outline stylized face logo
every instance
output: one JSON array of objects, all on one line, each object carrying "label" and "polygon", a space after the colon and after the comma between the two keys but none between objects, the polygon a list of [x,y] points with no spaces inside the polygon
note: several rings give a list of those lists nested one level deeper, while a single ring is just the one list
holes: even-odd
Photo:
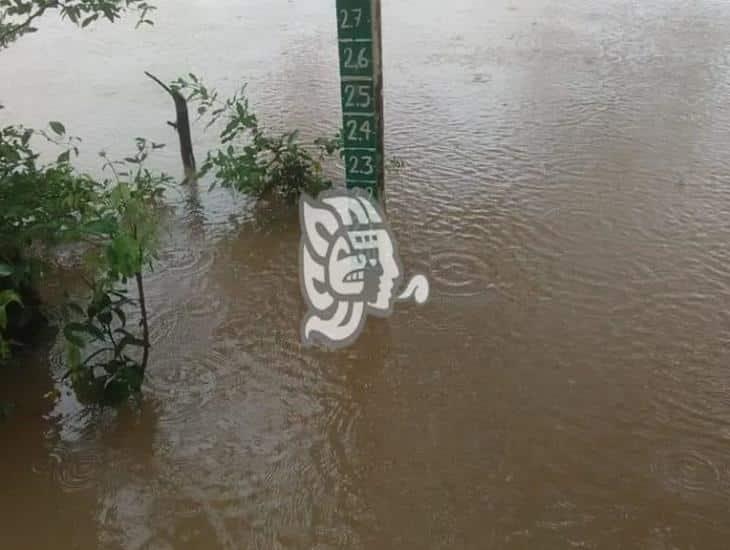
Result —
[{"label": "stylized face logo", "polygon": [[379,310],[387,311],[391,306],[394,283],[400,276],[401,272],[394,255],[395,251],[389,232],[385,229],[370,228],[347,230],[336,239],[327,256],[331,288],[336,295],[343,299],[362,300],[369,306]]},{"label": "stylized face logo", "polygon": [[309,311],[303,322],[303,340],[305,344],[318,344],[331,348],[342,347],[352,342],[364,327],[367,313],[385,318],[391,314],[395,299],[409,299],[415,292],[416,302],[423,303],[428,298],[428,281],[422,276],[414,277],[406,292],[398,297],[393,293],[401,282],[402,272],[396,246],[380,208],[361,193],[340,191],[322,194],[317,201],[303,194],[300,205],[300,217],[302,232],[300,251],[300,276],[303,295],[309,306]]}]

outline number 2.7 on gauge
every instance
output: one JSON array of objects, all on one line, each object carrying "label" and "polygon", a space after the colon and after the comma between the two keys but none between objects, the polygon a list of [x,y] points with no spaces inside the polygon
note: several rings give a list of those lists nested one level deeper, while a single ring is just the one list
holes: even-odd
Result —
[{"label": "number 2.7 on gauge", "polygon": [[382,165],[382,116],[380,44],[379,0],[337,0],[337,13],[343,123],[343,133],[347,186],[365,188],[377,195],[382,189],[383,172]]}]

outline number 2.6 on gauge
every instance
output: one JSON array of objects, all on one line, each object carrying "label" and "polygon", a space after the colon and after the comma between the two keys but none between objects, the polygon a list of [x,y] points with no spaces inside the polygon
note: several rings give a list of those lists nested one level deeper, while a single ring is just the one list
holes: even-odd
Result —
[{"label": "number 2.6 on gauge", "polygon": [[371,76],[373,71],[373,45],[371,41],[369,42],[340,42],[340,72],[342,77],[353,76]]}]

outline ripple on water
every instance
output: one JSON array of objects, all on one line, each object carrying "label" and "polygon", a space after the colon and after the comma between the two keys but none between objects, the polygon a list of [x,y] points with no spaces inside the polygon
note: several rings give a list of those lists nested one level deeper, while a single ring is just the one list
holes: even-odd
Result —
[{"label": "ripple on water", "polygon": [[[157,269],[146,277],[154,347],[144,396],[158,405],[148,449],[98,436],[99,417],[60,403],[58,432],[49,437],[50,459],[36,468],[67,492],[99,487],[102,536],[115,529],[130,535],[120,541],[128,547],[204,545],[230,547],[356,547],[358,533],[386,546],[399,538],[405,547],[440,524],[475,545],[511,531],[511,545],[600,547],[603,528],[624,546],[641,545],[646,527],[633,511],[655,507],[673,531],[697,536],[707,520],[720,525],[728,513],[730,428],[727,372],[729,274],[727,156],[727,1],[538,1],[508,7],[502,2],[390,2],[400,33],[390,33],[386,145],[407,163],[402,174],[388,178],[388,207],[404,256],[405,272],[425,271],[442,303],[399,311],[388,323],[398,338],[385,339],[371,322],[359,343],[342,353],[324,354],[300,348],[298,327],[303,311],[296,272],[298,231],[295,217],[251,214],[249,203],[220,190],[189,198],[165,239]],[[328,3],[259,1],[245,8],[257,48],[223,67],[224,75],[248,74],[253,103],[267,127],[306,127],[311,134],[328,134],[340,125],[334,24]],[[177,18],[185,28],[221,42],[227,37],[215,10],[230,11],[233,2],[186,2],[193,19]],[[487,455],[470,451],[491,440],[510,475],[498,481]],[[169,55],[212,57],[162,36],[160,45]],[[482,313],[478,296],[494,289],[514,297]],[[163,97],[148,119],[153,130],[170,110]],[[479,485],[493,509],[480,517],[474,487]],[[92,107],[98,87],[90,86],[82,108],[92,114],[111,111]],[[117,476],[118,469],[147,460],[151,470]],[[382,361],[368,361],[365,347],[388,349]],[[671,536],[654,535],[657,547],[677,545]],[[91,141],[108,137],[93,119]],[[31,66],[24,57],[10,60],[21,73]],[[671,496],[657,506],[651,487]],[[114,36],[91,45],[120,44]],[[100,65],[97,51],[87,68]],[[119,477],[112,491],[103,484]]]},{"label": "ripple on water", "polygon": [[94,407],[83,407],[69,394],[64,393],[56,406],[59,423],[45,435],[49,449],[47,459],[42,463],[35,464],[33,470],[37,473],[48,474],[64,492],[77,492],[91,489],[97,484],[102,464],[103,449],[99,447],[99,432],[107,427],[106,423],[115,415],[110,411],[104,411]]},{"label": "ripple on water", "polygon": [[148,287],[162,286],[162,291],[166,288],[164,284],[170,277],[177,278],[188,282],[192,282],[201,280],[212,264],[215,258],[215,249],[209,244],[191,242],[188,237],[184,238],[178,235],[171,238],[163,247],[160,255],[158,267],[147,275]]},{"label": "ripple on water", "polygon": [[161,405],[159,421],[173,431],[178,427],[184,427],[187,421],[199,415],[202,408],[206,407],[214,398],[219,388],[220,371],[226,363],[225,358],[216,353],[212,348],[189,356],[179,356],[172,360],[154,361],[155,368],[150,370],[144,386]]},{"label": "ripple on water", "polygon": [[432,251],[429,258],[430,274],[430,281],[432,285],[434,294],[457,297],[474,297],[482,295],[487,292],[493,287],[495,278],[487,261],[477,253],[465,252],[462,248],[455,247],[454,249],[439,251]]},{"label": "ripple on water", "polygon": [[91,489],[95,485],[101,463],[100,452],[93,441],[78,445],[62,443],[55,446],[49,454],[51,475],[65,493]]},{"label": "ripple on water", "polygon": [[697,449],[672,449],[660,453],[652,466],[654,474],[660,476],[662,482],[668,490],[682,494],[692,494],[723,495],[723,488],[727,491],[727,481],[724,477],[719,466],[714,462],[712,457]]}]

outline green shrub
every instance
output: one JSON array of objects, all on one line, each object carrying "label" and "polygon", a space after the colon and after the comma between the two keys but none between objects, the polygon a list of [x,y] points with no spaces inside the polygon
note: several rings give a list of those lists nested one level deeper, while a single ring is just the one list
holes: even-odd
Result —
[{"label": "green shrub", "polygon": [[[78,154],[78,139],[68,137],[62,124],[52,121],[49,133],[12,126],[0,129],[0,324],[0,361],[10,356],[13,319],[10,308],[18,309],[37,285],[37,266],[52,257],[54,245],[66,242],[82,243],[85,251],[83,275],[90,288],[90,298],[85,307],[72,303],[67,304],[63,330],[68,350],[69,377],[78,391],[99,401],[115,401],[140,390],[147,364],[149,351],[149,331],[143,284],[143,271],[153,263],[157,246],[160,200],[171,179],[163,174],[155,174],[144,166],[149,154],[162,146],[137,137],[135,154],[121,161],[110,161],[103,152],[105,178],[97,179],[76,172],[70,165],[71,156]],[[33,136],[42,136],[65,149],[54,162],[42,166],[30,143]],[[128,313],[135,308],[140,319],[139,335],[128,328],[126,320]],[[137,298],[128,297],[127,283],[136,282]]]},{"label": "green shrub", "polygon": [[[173,180],[167,176],[154,174],[143,165],[151,150],[162,146],[138,138],[136,154],[120,162],[107,160],[105,166],[114,175],[101,183],[105,191],[99,195],[94,216],[89,218],[78,229],[89,245],[87,257],[93,278],[88,282],[91,296],[85,308],[73,302],[67,304],[64,330],[69,368],[68,374],[81,399],[107,403],[119,401],[140,391],[147,366],[150,346],[148,316],[144,293],[143,272],[146,267],[152,268],[158,243],[159,210],[165,189]],[[139,329],[135,331],[129,328],[126,317],[134,309],[139,319]],[[136,298],[130,297],[127,285],[132,280],[136,285]]]},{"label": "green shrub", "polygon": [[201,167],[200,175],[213,174],[214,186],[219,184],[259,198],[279,198],[289,202],[295,202],[303,191],[315,195],[332,185],[323,172],[323,160],[341,149],[340,137],[330,140],[315,140],[316,154],[298,141],[298,131],[292,131],[276,137],[271,136],[262,128],[245,95],[245,85],[231,98],[221,102],[218,92],[207,88],[199,78],[191,73],[188,78],[179,78],[171,84],[173,88],[186,95],[187,100],[196,104],[199,116],[209,116],[207,128],[222,119],[225,125],[219,135],[221,148],[209,153]]}]

